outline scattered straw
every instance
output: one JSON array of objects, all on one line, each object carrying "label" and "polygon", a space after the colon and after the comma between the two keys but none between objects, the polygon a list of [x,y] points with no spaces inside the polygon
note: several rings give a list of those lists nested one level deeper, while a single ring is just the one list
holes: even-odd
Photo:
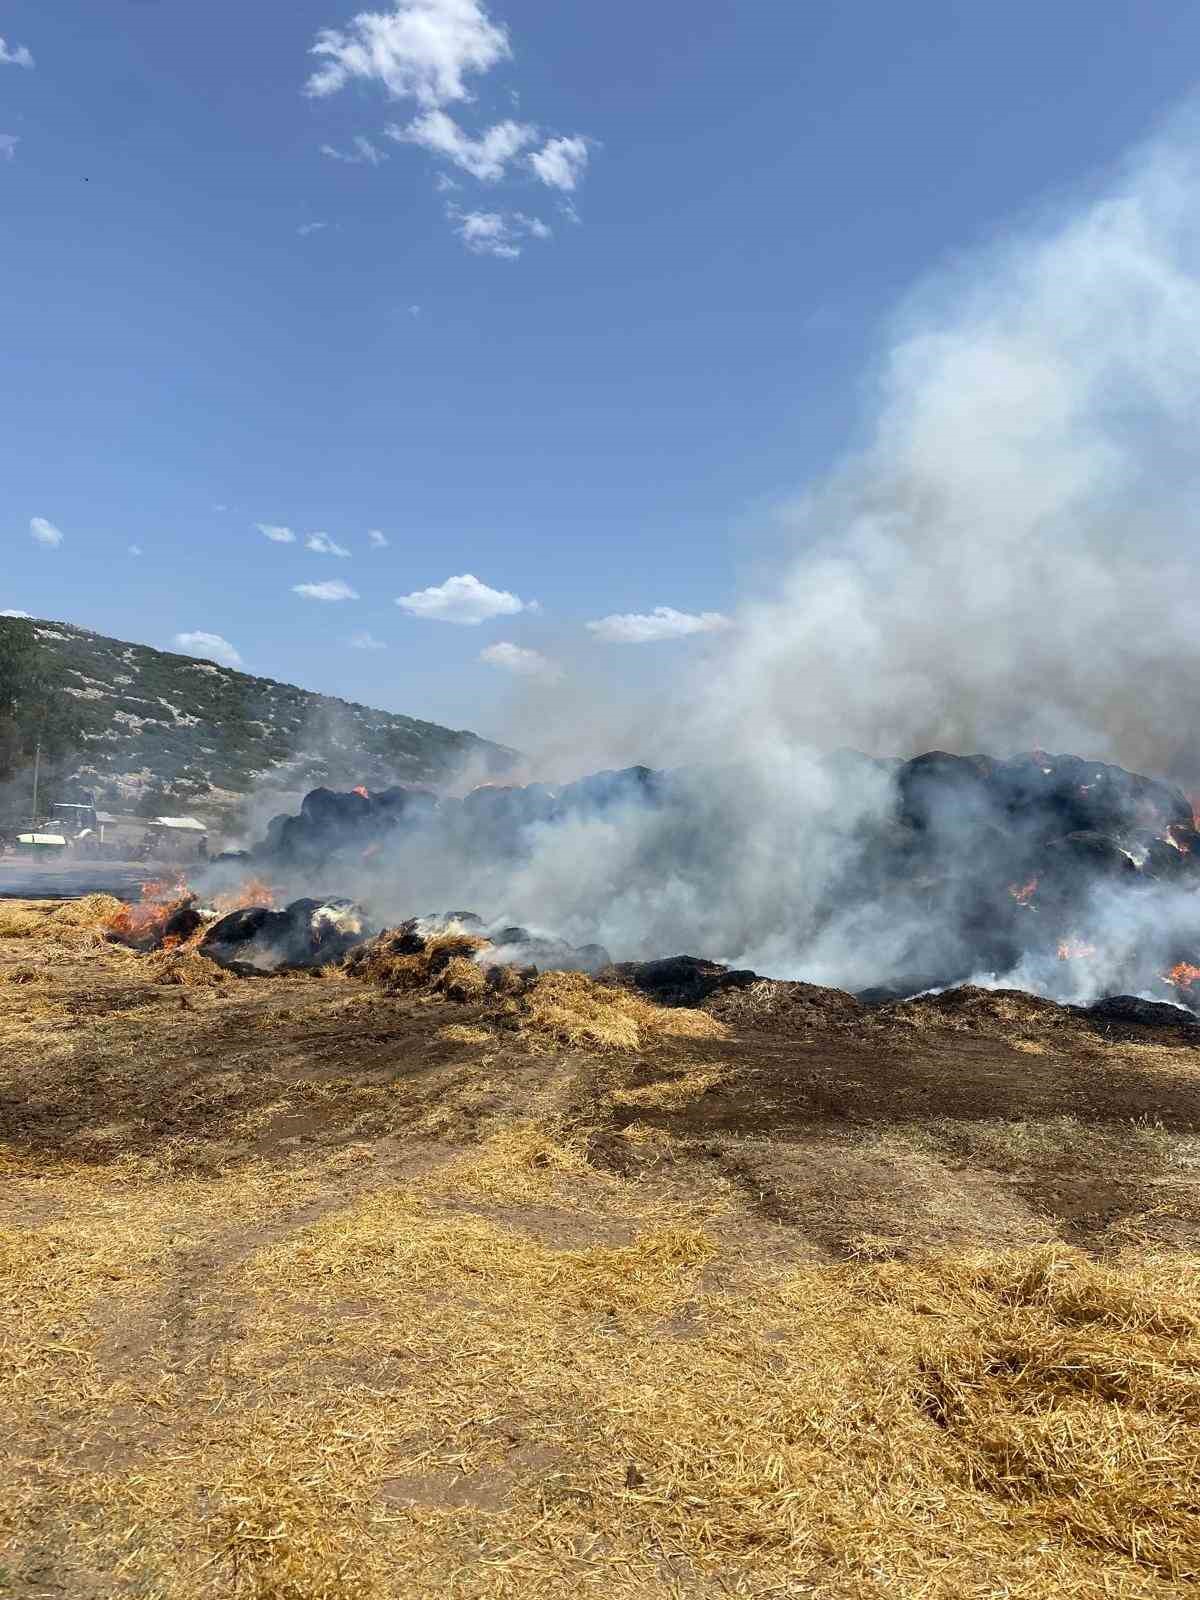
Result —
[{"label": "scattered straw", "polygon": [[491,1031],[485,1028],[466,1024],[451,1024],[439,1029],[438,1037],[447,1042],[475,1046],[482,1046],[491,1043],[494,1037]]},{"label": "scattered straw", "polygon": [[617,1090],[611,1096],[611,1103],[615,1106],[646,1110],[671,1111],[680,1109],[698,1099],[730,1076],[730,1069],[727,1065],[716,1064],[697,1067],[677,1076],[655,1083]]},{"label": "scattered straw", "polygon": [[715,1039],[728,1037],[728,1027],[702,1011],[658,1006],[628,991],[601,985],[581,973],[557,972],[541,974],[514,1003],[521,1030],[567,1046],[636,1051],[647,1040],[656,1037]]},{"label": "scattered straw", "polygon": [[224,987],[238,981],[236,975],[193,949],[178,951],[158,951],[147,958],[146,969],[153,981],[160,984],[187,987]]}]

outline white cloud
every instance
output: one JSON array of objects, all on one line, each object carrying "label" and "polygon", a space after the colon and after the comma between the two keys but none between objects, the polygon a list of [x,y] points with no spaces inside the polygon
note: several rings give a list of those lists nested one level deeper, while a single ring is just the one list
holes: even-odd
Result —
[{"label": "white cloud", "polygon": [[492,589],[471,574],[449,577],[443,584],[397,598],[395,603],[415,617],[464,625],[476,625],[498,616],[516,614],[534,607],[511,592]]},{"label": "white cloud", "polygon": [[195,655],[234,668],[242,666],[242,659],[236,648],[220,635],[204,631],[176,633],[174,640],[176,647],[189,655]]},{"label": "white cloud", "polygon": [[389,540],[383,532],[376,529],[368,531],[368,538],[372,546],[376,548],[387,548],[389,545]]},{"label": "white cloud", "polygon": [[342,580],[328,580],[323,582],[298,584],[293,586],[293,592],[305,598],[323,602],[338,602],[348,600],[356,600],[360,597],[351,586]]},{"label": "white cloud", "polygon": [[48,548],[58,548],[63,542],[64,536],[58,528],[46,519],[35,515],[30,522],[30,532],[34,541]]},{"label": "white cloud", "polygon": [[377,639],[368,631],[364,630],[353,635],[349,641],[350,648],[372,651],[388,648],[384,642]]},{"label": "white cloud", "polygon": [[289,527],[278,525],[271,525],[260,523],[254,524],[265,538],[272,542],[283,544],[290,544],[296,542],[296,535]]},{"label": "white cloud", "polygon": [[386,154],[373,144],[371,140],[361,135],[356,135],[352,141],[353,147],[350,152],[344,152],[327,143],[320,146],[320,153],[339,162],[346,164],[366,164],[374,167],[380,165],[388,159]]},{"label": "white cloud", "polygon": [[488,646],[480,652],[479,661],[500,668],[518,676],[543,678],[553,680],[562,677],[561,667],[536,650],[505,641]]},{"label": "white cloud", "polygon": [[529,237],[544,239],[551,236],[551,230],[541,221],[518,212],[506,213],[473,211],[464,213],[452,207],[447,213],[456,225],[456,230],[466,247],[473,253],[490,255],[506,259],[517,259],[522,251],[522,241]]},{"label": "white cloud", "polygon": [[530,154],[529,163],[538,177],[545,185],[567,192],[574,191],[584,174],[589,160],[589,149],[587,140],[581,136],[550,138],[540,150]]},{"label": "white cloud", "polygon": [[477,137],[472,137],[444,110],[430,109],[404,127],[392,125],[385,130],[389,137],[399,142],[412,143],[448,160],[481,182],[497,182],[504,174],[508,164],[537,138],[537,129],[531,125],[508,120],[494,124]]},{"label": "white cloud", "polygon": [[328,223],[323,221],[313,221],[301,225],[295,230],[300,237],[307,237],[315,233],[328,227]]},{"label": "white cloud", "polygon": [[334,94],[354,79],[379,82],[394,99],[412,98],[425,107],[433,107],[470,98],[466,80],[469,75],[484,73],[512,54],[505,29],[490,19],[480,0],[398,0],[392,13],[361,12],[346,29],[322,28],[310,52],[322,62],[309,79],[305,91],[316,98]]},{"label": "white cloud", "polygon": [[12,608],[0,610],[0,618],[19,619],[30,619],[32,614],[20,609]]},{"label": "white cloud", "polygon": [[350,557],[350,551],[336,543],[325,532],[314,532],[305,539],[305,548],[315,553],[346,558]]},{"label": "white cloud", "polygon": [[32,69],[34,65],[34,58],[26,46],[17,46],[9,47],[3,37],[0,37],[0,64],[12,65]]},{"label": "white cloud", "polygon": [[20,137],[12,134],[0,134],[0,160],[10,161],[15,160],[16,148],[20,141]]},{"label": "white cloud", "polygon": [[140,557],[143,553],[143,548],[135,543],[128,546],[128,554],[132,557]]},{"label": "white cloud", "polygon": [[667,606],[658,606],[649,614],[616,614],[587,623],[587,628],[598,638],[611,643],[640,644],[724,630],[732,625],[728,618],[717,612],[689,614]]},{"label": "white cloud", "polygon": [[446,173],[438,173],[435,179],[435,190],[440,193],[460,190],[462,186],[459,182]]}]

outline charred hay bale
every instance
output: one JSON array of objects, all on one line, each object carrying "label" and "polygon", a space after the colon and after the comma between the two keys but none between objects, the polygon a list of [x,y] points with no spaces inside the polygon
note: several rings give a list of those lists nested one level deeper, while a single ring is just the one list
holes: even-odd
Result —
[{"label": "charred hay bale", "polygon": [[328,831],[348,831],[356,829],[366,821],[371,811],[370,803],[367,797],[355,791],[337,791],[322,786],[305,795],[301,804],[300,815],[304,821],[317,828]]},{"label": "charred hay bale", "polygon": [[759,978],[751,984],[719,988],[702,1006],[707,1013],[743,1030],[761,1027],[776,1031],[784,1029],[793,1034],[843,1030],[859,1026],[867,1012],[860,1000],[848,992],[799,981]]},{"label": "charred hay bale", "polygon": [[884,1027],[897,1026],[918,1030],[947,1030],[1008,1038],[1042,1034],[1045,1030],[1079,1026],[1077,1017],[1070,1009],[1051,1000],[1019,990],[985,989],[970,984],[933,994],[928,994],[878,1008],[873,1014],[873,1022]]},{"label": "charred hay bale", "polygon": [[1195,829],[1172,826],[1168,831],[1170,838],[1154,838],[1146,844],[1142,871],[1145,876],[1165,880],[1184,880],[1200,874],[1200,835]]},{"label": "charred hay bale", "polygon": [[748,969],[736,970],[715,962],[684,955],[644,962],[626,962],[609,966],[602,975],[602,980],[641,993],[659,1005],[696,1007],[702,1005],[720,991],[732,988],[744,988],[759,981],[759,975]]},{"label": "charred hay bale", "polygon": [[935,750],[903,763],[896,775],[899,820],[920,831],[963,831],[995,816],[996,803],[991,781],[994,763],[984,756],[962,757]]},{"label": "charred hay bale", "polygon": [[438,798],[432,791],[422,788],[398,785],[371,794],[369,799],[376,821],[388,826],[404,821],[413,822],[430,816],[438,809]]},{"label": "charred hay bale", "polygon": [[1192,827],[1191,804],[1180,789],[1110,764],[1086,761],[1078,757],[1037,752],[994,764],[993,782],[1007,812],[1018,824],[1049,833],[1095,832],[1103,834],[1160,834],[1172,825]]},{"label": "charred hay bale", "polygon": [[1045,875],[1059,880],[1114,881],[1133,878],[1138,874],[1138,868],[1127,850],[1113,838],[1093,831],[1078,831],[1049,842],[1043,859]]},{"label": "charred hay bale", "polygon": [[349,975],[374,984],[389,992],[426,988],[442,990],[441,980],[454,963],[462,962],[474,968],[479,978],[465,976],[460,966],[446,981],[465,997],[481,997],[487,985],[487,973],[474,962],[478,952],[488,948],[488,940],[453,928],[422,935],[419,919],[412,919],[395,930],[387,930],[349,952],[343,964]]},{"label": "charred hay bale", "polygon": [[190,937],[203,925],[204,919],[196,908],[194,897],[190,897],[171,912],[162,927],[162,942],[177,942],[185,940]]},{"label": "charred hay bale", "polygon": [[1081,1015],[1101,1021],[1144,1026],[1184,1026],[1194,1030],[1200,1022],[1195,1013],[1182,1006],[1168,1002],[1152,1001],[1131,995],[1112,995],[1104,998],[1088,1007],[1074,1008]]},{"label": "charred hay bale", "polygon": [[537,935],[519,926],[508,926],[487,932],[493,947],[484,958],[487,963],[536,968],[540,971],[576,971],[596,973],[611,964],[611,957],[605,948],[596,944],[574,947],[562,940]]},{"label": "charred hay bale", "polygon": [[288,970],[313,970],[336,963],[371,934],[364,914],[354,902],[342,899],[322,900],[307,898],[294,901],[281,911],[263,907],[241,908],[216,921],[206,932],[199,949],[212,960],[242,974]]},{"label": "charred hay bale", "polygon": [[639,765],[631,768],[592,774],[565,787],[559,792],[558,801],[563,812],[570,814],[600,814],[620,806],[646,806],[661,803],[669,781],[668,774]]}]

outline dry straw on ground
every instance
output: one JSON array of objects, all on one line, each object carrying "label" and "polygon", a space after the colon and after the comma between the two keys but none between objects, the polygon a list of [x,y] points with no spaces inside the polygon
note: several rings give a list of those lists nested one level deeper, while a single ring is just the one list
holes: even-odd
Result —
[{"label": "dry straw on ground", "polygon": [[693,1009],[660,1007],[630,992],[600,984],[580,973],[543,973],[510,1005],[522,1031],[561,1045],[582,1048],[635,1051],[654,1038],[720,1039],[728,1035],[728,1027],[707,1014]]},{"label": "dry straw on ground", "polygon": [[64,903],[21,901],[0,903],[0,939],[12,938],[50,940],[65,944],[84,944],[100,942],[109,924],[123,909],[123,902],[110,895],[95,894]]},{"label": "dry straw on ground", "polygon": [[[1083,1249],[925,1250],[875,1213],[849,1250],[813,1231],[811,1209],[785,1223],[769,1212],[748,1156],[814,1161],[822,1103],[814,1089],[792,1146],[771,1126],[722,1165],[724,1146],[692,1104],[747,1094],[746,1039],[710,1033],[712,1020],[554,974],[465,1012],[429,986],[389,993],[287,977],[178,997],[138,983],[167,962],[82,945],[42,974],[52,935],[0,949],[0,965],[38,978],[5,986],[5,1014],[46,1005],[33,1045],[1,1051],[0,1201],[0,1592],[15,1599],[130,1600],[654,1600],[800,1600],[1171,1600],[1200,1584],[1200,1262],[1191,1233],[1180,1250],[1138,1242],[1152,1213],[1183,1203],[1187,1173]],[[1044,1167],[1064,1189],[1086,1159],[1090,1182],[1123,1158],[1155,1182],[1186,1148],[1177,1086],[1170,1125],[1164,1084],[1192,1082],[1192,1054],[1163,1051],[1148,1082],[1166,1121],[1122,1130],[1060,1063],[1072,1119],[1025,1118],[1009,1096],[970,1115],[907,1100],[905,1117],[831,1134],[840,1151],[908,1175],[928,1208],[965,1168],[976,1207],[1012,1191],[1010,1173]],[[875,1086],[912,1079],[915,1058],[841,1036],[828,1096],[848,1072]],[[753,1059],[793,1080],[801,1050],[779,1034]],[[988,1042],[988,1096],[1024,1060]],[[1115,1045],[1108,1070],[1094,1084],[1124,1084],[1142,1059]],[[440,1109],[450,1117],[434,1139],[418,1119]],[[296,1122],[316,1144],[272,1143]],[[610,1107],[635,1120],[615,1138]]]}]

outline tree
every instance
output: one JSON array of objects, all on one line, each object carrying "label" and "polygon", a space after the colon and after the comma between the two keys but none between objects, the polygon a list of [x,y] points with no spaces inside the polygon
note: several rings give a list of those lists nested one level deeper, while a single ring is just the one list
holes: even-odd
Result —
[{"label": "tree", "polygon": [[81,740],[82,722],[68,695],[55,685],[42,666],[34,626],[21,619],[0,619],[0,780],[11,777],[30,764],[40,743],[44,759],[52,766],[73,750]]}]

